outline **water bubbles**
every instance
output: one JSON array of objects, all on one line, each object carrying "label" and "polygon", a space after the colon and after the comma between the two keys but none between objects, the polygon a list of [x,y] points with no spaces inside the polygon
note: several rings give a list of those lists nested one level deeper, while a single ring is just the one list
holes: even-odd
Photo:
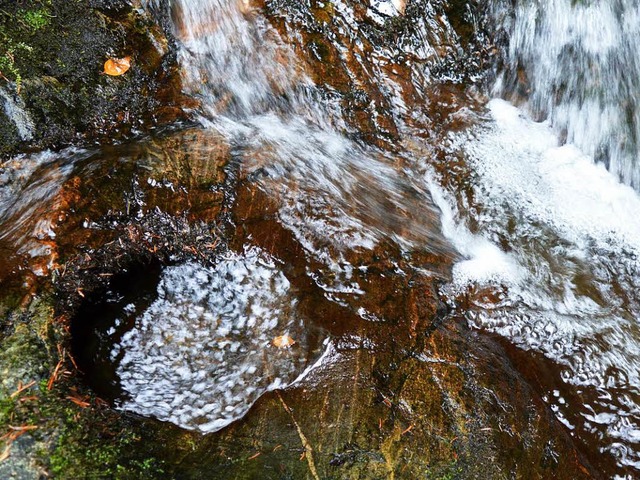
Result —
[{"label": "water bubbles", "polygon": [[[288,280],[276,266],[275,260],[256,248],[248,248],[240,254],[229,253],[212,269],[193,263],[166,268],[158,287],[158,297],[135,322],[135,326],[114,346],[111,357],[118,360],[118,373],[125,396],[119,405],[123,409],[169,421],[186,428],[207,432],[216,431],[245,414],[258,397],[267,391],[288,386],[311,364],[316,354],[309,340],[309,331],[296,309],[296,300]],[[274,339],[285,336],[296,340],[284,349],[274,345]]]},{"label": "water bubbles", "polygon": [[[616,178],[572,145],[558,146],[558,141],[549,124],[532,122],[523,112],[501,100],[493,100],[489,104],[494,123],[476,128],[478,135],[473,139],[465,134],[452,141],[452,148],[463,152],[469,165],[476,174],[472,185],[473,199],[484,215],[477,215],[472,207],[463,214],[472,218],[477,230],[473,235],[456,221],[454,214],[443,214],[443,230],[469,259],[457,265],[498,265],[497,259],[509,258],[512,269],[493,269],[494,277],[488,278],[483,268],[467,268],[465,277],[454,275],[453,286],[442,291],[459,297],[470,295],[464,304],[479,310],[470,325],[501,334],[523,348],[540,352],[562,367],[560,375],[565,383],[593,392],[606,392],[599,403],[591,402],[592,411],[581,418],[557,400],[554,409],[560,421],[584,428],[586,422],[605,450],[614,438],[626,445],[620,464],[634,465],[633,428],[624,428],[627,423],[640,424],[640,352],[637,319],[640,314],[640,300],[636,293],[640,284],[639,267],[635,259],[640,251],[640,198],[634,190],[618,182]],[[509,299],[496,302],[489,309],[482,300],[481,292],[493,289],[503,290]],[[479,249],[475,245],[489,243],[489,248]]]}]

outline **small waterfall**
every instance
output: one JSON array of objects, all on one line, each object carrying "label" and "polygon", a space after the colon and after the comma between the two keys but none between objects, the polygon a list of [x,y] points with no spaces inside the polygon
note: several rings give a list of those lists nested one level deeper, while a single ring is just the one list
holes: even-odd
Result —
[{"label": "small waterfall", "polygon": [[233,118],[243,118],[266,111],[278,101],[277,97],[290,93],[298,85],[308,83],[298,67],[292,51],[280,39],[278,34],[263,17],[257,15],[249,0],[175,0],[171,6],[175,34],[182,44],[179,54],[179,60],[184,69],[185,88],[201,100],[202,113],[211,117],[222,113]]},{"label": "small waterfall", "polygon": [[[637,213],[640,208],[640,104],[640,60],[635,47],[640,36],[640,4],[630,0],[503,0],[492,2],[489,18],[505,36],[505,49],[493,93],[499,97],[487,103],[488,119],[462,132],[452,132],[444,143],[450,158],[464,158],[468,172],[452,186],[434,195],[442,209],[443,232],[466,258],[454,265],[453,280],[443,291],[454,309],[465,295],[463,313],[472,327],[499,334],[521,348],[541,353],[557,365],[561,379],[543,397],[557,418],[581,442],[594,445],[614,458],[619,470],[613,478],[628,480],[638,477],[640,469],[640,333],[638,321],[640,314],[640,224]],[[431,190],[437,192],[445,182],[431,184]],[[461,186],[470,192],[460,194]]]},{"label": "small waterfall", "polygon": [[639,103],[640,83],[640,56],[636,53],[640,39],[640,5],[634,0],[516,0],[513,8],[510,2],[497,2],[493,8],[493,18],[501,23],[509,37],[506,59],[507,65],[495,89],[498,95],[509,98],[524,96],[531,113],[539,119],[548,118],[567,143],[572,143],[599,162],[604,163],[608,169],[625,183],[638,189],[640,185],[640,107]]},{"label": "small waterfall", "polygon": [[[202,101],[197,113],[202,124],[219,132],[229,140],[242,164],[243,174],[257,173],[262,187],[281,203],[279,219],[309,250],[310,254],[321,257],[325,263],[333,263],[344,249],[373,246],[382,238],[399,238],[398,232],[411,232],[411,240],[442,246],[442,238],[435,232],[433,219],[417,219],[408,211],[409,205],[417,203],[429,209],[424,192],[417,192],[404,173],[397,168],[397,160],[385,152],[353,141],[342,133],[348,130],[339,102],[316,85],[307,73],[306,64],[250,0],[174,0],[170,5],[175,33],[180,42],[179,56],[187,91]],[[379,1],[374,5],[391,18],[404,9],[403,2]],[[354,15],[348,6],[336,1],[346,19]],[[325,249],[327,232],[332,232],[333,246]]]}]

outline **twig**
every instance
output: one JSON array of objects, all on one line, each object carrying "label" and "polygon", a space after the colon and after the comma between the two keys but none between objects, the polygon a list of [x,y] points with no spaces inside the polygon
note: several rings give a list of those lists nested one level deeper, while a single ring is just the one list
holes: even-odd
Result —
[{"label": "twig", "polygon": [[414,427],[414,425],[410,425],[410,426],[405,429],[405,430],[401,432],[401,436],[411,431]]},{"label": "twig", "polygon": [[59,371],[63,364],[65,358],[61,358],[57,364],[48,382],[47,387],[48,390],[52,390],[54,384],[57,379]]},{"label": "twig", "polygon": [[294,425],[295,425],[305,451],[301,457],[301,460],[306,458],[310,471],[312,475],[315,480],[320,480],[316,469],[314,460],[313,455],[313,450],[311,446],[299,425],[295,419],[291,410],[285,402],[280,393],[281,392],[276,391],[278,397],[285,410],[290,416]]},{"label": "twig", "polygon": [[10,455],[11,446],[9,445],[7,445],[2,453],[0,453],[0,463],[6,460]]}]

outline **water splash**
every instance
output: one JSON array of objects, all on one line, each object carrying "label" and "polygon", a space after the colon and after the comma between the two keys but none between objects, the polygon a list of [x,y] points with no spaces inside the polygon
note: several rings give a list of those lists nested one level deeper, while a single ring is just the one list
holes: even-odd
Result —
[{"label": "water splash", "polygon": [[[640,429],[640,332],[637,319],[640,314],[640,298],[636,293],[640,287],[640,223],[637,214],[640,208],[640,197],[635,190],[619,183],[613,175],[574,146],[561,144],[548,122],[536,123],[515,107],[501,100],[489,102],[491,120],[483,126],[449,137],[449,152],[462,152],[475,175],[471,184],[473,208],[464,213],[453,210],[451,196],[442,195],[444,233],[471,259],[460,262],[454,269],[454,282],[444,291],[452,300],[468,294],[472,300],[465,313],[471,325],[498,333],[523,348],[540,351],[560,365],[562,380],[582,390],[583,404],[567,406],[554,403],[559,418],[573,427],[599,438],[601,449],[614,455],[622,467],[640,469],[640,451],[636,448]],[[470,219],[474,224],[474,234],[464,226]],[[491,267],[487,276],[485,264]]]},{"label": "water splash", "polygon": [[296,95],[294,89],[299,88],[300,95],[304,95],[304,86],[311,85],[299,67],[291,49],[282,42],[278,34],[261,15],[257,14],[249,1],[239,0],[175,0],[172,4],[172,15],[174,19],[175,34],[180,41],[179,60],[184,69],[184,82],[187,90],[202,100],[200,113],[210,118],[223,113],[227,116],[240,119],[272,108],[286,95]]},{"label": "water splash", "polygon": [[[269,195],[280,203],[280,222],[295,234],[311,255],[326,263],[335,263],[345,249],[372,248],[382,239],[389,238],[415,246],[429,244],[436,249],[443,245],[433,221],[435,211],[426,194],[413,188],[411,181],[397,166],[397,159],[378,149],[353,141],[342,133],[347,129],[340,106],[310,80],[305,67],[292,48],[250,3],[233,0],[201,0],[197,2],[174,1],[172,5],[176,31],[182,42],[180,50],[181,63],[186,73],[186,90],[202,99],[202,106],[198,114],[203,125],[222,134],[233,145],[245,176],[256,180]],[[431,210],[432,215],[417,219],[406,207],[418,204]],[[344,4],[337,1],[336,8],[347,18],[354,13]],[[399,97],[395,104],[401,106],[403,101]],[[326,249],[327,239],[334,244]]]},{"label": "water splash", "polygon": [[536,118],[548,118],[567,143],[574,144],[587,155],[604,164],[625,183],[640,189],[640,106],[637,101],[640,88],[640,58],[637,54],[637,45],[640,40],[640,7],[635,0],[589,1],[561,0],[534,1],[517,0],[514,10],[504,2],[494,2],[492,18],[500,23],[508,33],[509,41],[505,70],[495,88],[497,95],[510,97],[519,83],[517,90],[527,98],[527,106]]}]

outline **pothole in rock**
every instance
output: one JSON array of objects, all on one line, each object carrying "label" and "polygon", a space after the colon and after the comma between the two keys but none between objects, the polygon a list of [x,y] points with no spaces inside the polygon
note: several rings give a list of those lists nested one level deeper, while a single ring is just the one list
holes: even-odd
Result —
[{"label": "pothole in rock", "polygon": [[[102,303],[110,308],[95,308],[83,310],[84,319],[76,323],[85,325],[84,333],[76,327],[75,333],[87,335],[90,340],[76,339],[76,351],[80,353],[91,385],[99,393],[110,395],[117,408],[173,423],[181,427],[206,433],[218,430],[244,415],[261,395],[268,391],[288,386],[304,376],[320,358],[324,348],[323,335],[300,314],[294,290],[274,259],[258,248],[250,247],[240,253],[228,252],[212,268],[193,262],[167,267],[155,275],[157,288],[150,290],[141,278],[130,277],[128,285],[119,278]],[[91,334],[86,329],[89,324],[94,325]]]}]

